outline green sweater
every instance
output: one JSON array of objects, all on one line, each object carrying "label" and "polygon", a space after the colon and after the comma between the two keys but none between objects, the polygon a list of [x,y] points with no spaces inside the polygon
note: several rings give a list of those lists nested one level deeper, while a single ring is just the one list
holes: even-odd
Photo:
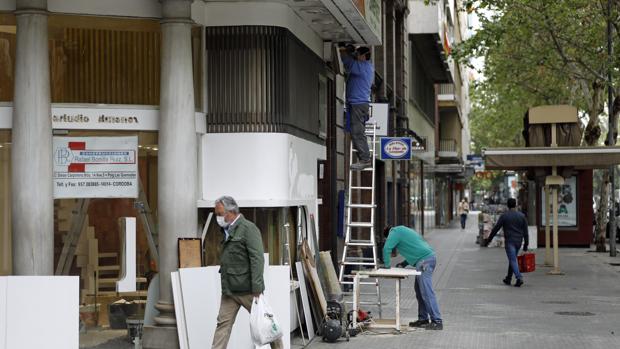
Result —
[{"label": "green sweater", "polygon": [[391,254],[394,248],[397,248],[399,253],[403,256],[408,264],[416,266],[418,262],[426,258],[434,255],[434,251],[428,243],[414,230],[404,226],[392,227],[384,246],[383,253],[384,264],[386,268],[390,268]]}]

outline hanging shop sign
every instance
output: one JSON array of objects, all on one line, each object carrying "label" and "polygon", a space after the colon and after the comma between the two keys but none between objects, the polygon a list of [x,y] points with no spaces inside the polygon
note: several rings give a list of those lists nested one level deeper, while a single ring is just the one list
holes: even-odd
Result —
[{"label": "hanging shop sign", "polygon": [[[565,182],[558,191],[558,201],[557,205],[558,215],[558,226],[567,227],[573,227],[577,226],[577,195],[576,186],[577,180],[575,176],[565,180]],[[542,222],[546,222],[546,200],[545,195],[541,195],[542,199]],[[553,226],[553,215],[550,216],[550,221]]]},{"label": "hanging shop sign", "polygon": [[53,137],[53,164],[54,198],[138,198],[138,167],[137,163],[138,141],[138,136],[128,137]]},{"label": "hanging shop sign", "polygon": [[380,140],[380,160],[411,160],[411,151],[412,145],[411,138],[407,137],[382,137]]},{"label": "hanging shop sign", "polygon": [[481,172],[485,170],[484,163],[484,161],[481,155],[475,154],[468,154],[467,157],[467,164],[473,166],[474,171],[477,172]]},{"label": "hanging shop sign", "polygon": [[388,136],[388,112],[389,108],[387,103],[370,103],[369,113],[370,117],[366,124],[366,129],[367,133],[373,132],[372,131],[373,124],[376,124],[376,136]]}]

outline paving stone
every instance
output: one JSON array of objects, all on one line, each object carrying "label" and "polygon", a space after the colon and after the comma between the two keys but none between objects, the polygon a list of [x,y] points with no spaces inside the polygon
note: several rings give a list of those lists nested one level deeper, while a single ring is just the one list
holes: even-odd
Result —
[{"label": "paving stone", "polygon": [[[467,229],[463,231],[455,224],[450,228],[433,230],[425,236],[437,253],[438,263],[433,280],[444,322],[444,331],[427,331],[421,330],[396,334],[379,335],[370,333],[351,338],[350,342],[324,343],[318,338],[309,346],[313,349],[332,348],[379,348],[383,349],[398,348],[494,349],[498,348],[573,349],[620,348],[620,303],[620,266],[614,266],[609,263],[620,263],[620,258],[611,258],[606,254],[592,253],[583,248],[560,248],[560,267],[567,275],[557,276],[545,275],[549,268],[544,268],[541,264],[544,258],[544,249],[536,251],[537,268],[536,272],[524,274],[525,285],[520,288],[503,285],[501,281],[508,269],[504,248],[481,248],[474,243],[477,232],[477,217],[474,212],[469,216]],[[403,323],[417,318],[417,303],[415,299],[413,280],[406,280],[402,285],[401,313]],[[394,315],[393,282],[383,281],[382,288],[385,316]],[[583,313],[593,313],[587,317]]]}]

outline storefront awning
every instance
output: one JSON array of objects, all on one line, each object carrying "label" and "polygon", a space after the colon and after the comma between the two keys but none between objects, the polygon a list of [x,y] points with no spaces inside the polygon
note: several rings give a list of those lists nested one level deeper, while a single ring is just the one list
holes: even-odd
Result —
[{"label": "storefront awning", "polygon": [[587,169],[602,168],[620,164],[620,147],[561,147],[553,148],[547,147],[533,148],[500,148],[483,150],[483,154],[486,170],[518,170],[533,167],[568,166],[580,169]]}]

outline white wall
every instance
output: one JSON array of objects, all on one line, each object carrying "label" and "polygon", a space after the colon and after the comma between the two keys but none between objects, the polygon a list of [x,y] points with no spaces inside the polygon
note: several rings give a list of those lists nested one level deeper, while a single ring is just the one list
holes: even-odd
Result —
[{"label": "white wall", "polygon": [[322,146],[285,133],[221,133],[221,134],[203,134],[201,142],[202,162],[200,179],[202,183],[202,206],[212,206],[213,201],[223,195],[229,195],[235,198],[241,206],[252,207],[275,207],[290,206],[296,203],[317,202],[317,159],[326,159],[326,148]]},{"label": "white wall", "polygon": [[308,47],[321,57],[323,56],[323,41],[313,30],[309,28],[297,14],[288,6],[284,4],[272,2],[208,2],[205,7],[205,26],[225,26],[256,25],[277,26],[287,28]]},{"label": "white wall", "polygon": [[437,5],[425,5],[424,0],[410,0],[409,5],[410,13],[407,19],[408,25],[408,32],[411,34],[439,34],[442,29],[440,26],[440,19],[442,19],[441,13],[441,7]]}]

